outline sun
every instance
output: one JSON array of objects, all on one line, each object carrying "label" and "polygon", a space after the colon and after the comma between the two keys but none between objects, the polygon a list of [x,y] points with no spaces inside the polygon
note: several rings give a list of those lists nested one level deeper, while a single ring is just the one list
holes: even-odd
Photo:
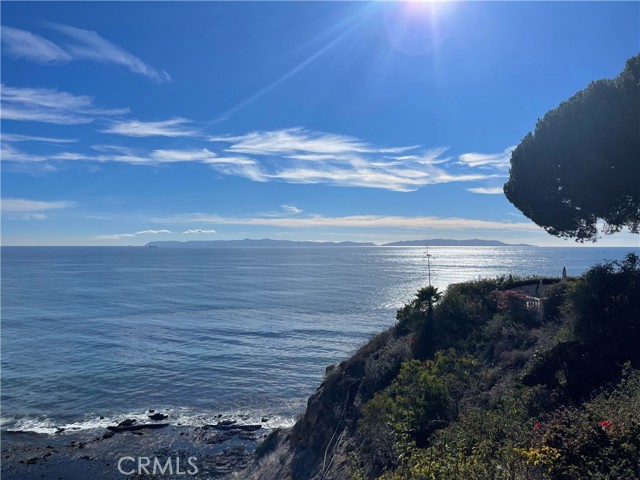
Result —
[{"label": "sun", "polygon": [[385,5],[385,26],[389,40],[395,49],[406,55],[423,55],[436,50],[446,37],[445,25],[455,4],[449,1],[443,0],[438,1],[408,0],[401,2],[392,2]]}]

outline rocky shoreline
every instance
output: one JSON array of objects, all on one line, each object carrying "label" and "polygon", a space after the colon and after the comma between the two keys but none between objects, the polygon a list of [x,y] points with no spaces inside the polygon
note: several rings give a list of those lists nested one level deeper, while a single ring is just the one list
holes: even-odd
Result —
[{"label": "rocky shoreline", "polygon": [[97,478],[108,479],[157,475],[162,478],[234,478],[251,464],[255,448],[259,440],[270,432],[261,424],[244,424],[232,419],[221,419],[214,424],[196,426],[170,425],[163,414],[154,414],[151,410],[148,421],[128,419],[106,428],[80,431],[66,431],[61,429],[55,434],[4,431],[2,435],[2,462],[1,475],[4,480]]}]

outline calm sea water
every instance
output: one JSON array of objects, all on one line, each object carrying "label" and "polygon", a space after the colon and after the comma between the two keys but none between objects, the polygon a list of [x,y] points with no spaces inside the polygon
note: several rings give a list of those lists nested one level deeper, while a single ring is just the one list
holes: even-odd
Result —
[{"label": "calm sea water", "polygon": [[[53,433],[59,427],[82,429],[105,426],[125,417],[143,417],[148,408],[167,412],[172,422],[186,424],[209,422],[215,415],[235,416],[250,422],[268,416],[270,426],[290,423],[322,379],[325,367],[345,358],[375,333],[395,322],[395,311],[428,281],[423,248],[225,248],[205,250],[148,248],[13,248],[2,248],[2,428]],[[629,249],[608,248],[462,247],[432,247],[432,282],[443,290],[450,283],[505,274],[559,276],[564,265],[571,275],[580,274],[597,261],[622,258]]]}]

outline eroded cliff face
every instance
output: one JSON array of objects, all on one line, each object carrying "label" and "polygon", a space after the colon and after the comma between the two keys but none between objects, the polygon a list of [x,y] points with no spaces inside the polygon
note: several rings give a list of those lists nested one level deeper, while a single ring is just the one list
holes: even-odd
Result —
[{"label": "eroded cliff face", "polygon": [[357,431],[360,406],[370,399],[375,392],[386,387],[397,374],[402,362],[412,356],[406,337],[400,337],[391,329],[378,335],[354,354],[351,358],[335,366],[328,367],[324,380],[316,392],[309,398],[305,412],[292,428],[277,433],[277,440],[271,439],[270,451],[256,460],[250,469],[242,473],[243,477],[256,480],[292,480],[323,479],[348,480],[352,466],[351,452],[355,450],[360,441]]}]

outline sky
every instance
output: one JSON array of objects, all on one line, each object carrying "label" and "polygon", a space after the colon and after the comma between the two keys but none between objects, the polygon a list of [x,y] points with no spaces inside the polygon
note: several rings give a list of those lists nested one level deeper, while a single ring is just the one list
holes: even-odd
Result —
[{"label": "sky", "polygon": [[[330,241],[370,241],[378,243],[425,238],[490,239],[547,246],[575,246],[575,241],[556,239],[522,215],[501,193],[508,175],[510,152],[546,113],[594,80],[615,77],[640,49],[640,3],[636,2],[396,2],[43,2],[2,2],[1,102],[2,164],[2,245],[139,245],[158,240],[220,240],[254,238]],[[596,246],[638,246],[638,236],[623,232],[600,239]]]}]

